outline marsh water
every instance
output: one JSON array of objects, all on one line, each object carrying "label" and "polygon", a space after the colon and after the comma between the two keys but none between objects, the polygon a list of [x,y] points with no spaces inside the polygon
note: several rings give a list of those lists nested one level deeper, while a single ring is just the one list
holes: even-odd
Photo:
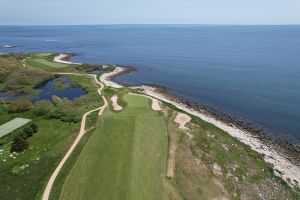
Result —
[{"label": "marsh water", "polygon": [[61,76],[48,81],[44,84],[43,85],[36,88],[39,92],[37,96],[32,98],[32,101],[35,102],[41,100],[47,100],[52,101],[52,97],[53,95],[57,96],[61,98],[66,98],[70,100],[72,100],[76,98],[86,94],[85,90],[79,87],[74,86],[72,82],[69,78],[65,76]]},{"label": "marsh water", "polygon": [[0,98],[6,99],[9,100],[15,100],[21,98],[25,98],[29,99],[34,103],[41,100],[45,100],[52,101],[52,98],[54,95],[63,99],[64,98],[68,98],[66,99],[72,100],[78,97],[82,96],[86,94],[86,91],[80,87],[74,86],[73,82],[67,77],[65,76],[62,76],[46,81],[35,88],[34,89],[33,94],[27,95],[12,95],[7,92],[0,92]]},{"label": "marsh water", "polygon": [[117,25],[115,26],[0,26],[0,43],[4,45],[14,45],[18,47],[10,49],[1,49],[2,52],[34,52],[47,51],[70,52],[80,55],[72,59],[77,62],[129,65],[138,68],[136,72],[117,77],[117,81],[133,84],[148,83],[156,83],[167,87],[173,94],[187,98],[199,104],[211,107],[257,125],[264,128],[269,135],[287,140],[300,144],[300,26],[220,26],[186,25]]}]

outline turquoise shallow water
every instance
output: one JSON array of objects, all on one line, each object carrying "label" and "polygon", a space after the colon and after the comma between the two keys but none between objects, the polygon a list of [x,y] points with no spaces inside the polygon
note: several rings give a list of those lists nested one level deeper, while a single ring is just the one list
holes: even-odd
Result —
[{"label": "turquoise shallow water", "polygon": [[200,104],[212,107],[263,127],[267,133],[275,137],[279,137],[300,144],[300,26],[212,26],[190,25],[123,25],[119,26],[30,26],[25,27],[19,26],[0,26],[0,44],[16,45],[18,48],[6,49],[0,49],[1,52],[59,51],[76,53],[80,54],[73,61],[92,63],[113,63],[133,66],[137,68],[136,72],[119,77],[118,81],[132,84],[147,83],[156,83],[166,86],[172,93],[189,99]]}]

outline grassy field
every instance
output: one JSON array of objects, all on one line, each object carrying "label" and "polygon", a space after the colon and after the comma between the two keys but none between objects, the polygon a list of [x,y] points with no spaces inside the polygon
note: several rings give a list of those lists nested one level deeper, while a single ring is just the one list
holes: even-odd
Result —
[{"label": "grassy field", "polygon": [[[42,189],[49,176],[49,172],[51,172],[58,163],[70,145],[77,133],[79,126],[79,124],[66,123],[59,120],[50,120],[41,118],[34,116],[32,112],[30,111],[20,114],[24,117],[30,118],[39,125],[39,131],[32,137],[28,139],[29,149],[21,153],[15,154],[11,154],[9,151],[11,142],[14,136],[12,133],[0,140],[1,145],[0,147],[1,151],[0,158],[0,174],[2,186],[0,188],[0,199],[6,200],[7,199],[35,199]],[[4,111],[2,106],[0,109],[0,114],[3,120],[5,115],[8,120],[11,116]]]},{"label": "grassy field", "polygon": [[173,183],[183,199],[201,199],[205,200],[216,199],[247,199],[251,200],[260,199],[286,199],[293,200],[300,199],[300,195],[299,190],[294,190],[287,185],[282,179],[274,175],[272,167],[266,163],[261,155],[254,151],[248,146],[240,142],[236,139],[232,137],[227,133],[212,125],[194,116],[189,127],[189,133],[192,137],[182,134],[177,149],[175,175]]},{"label": "grassy field", "polygon": [[49,53],[33,53],[35,54],[30,54],[26,56],[25,61],[24,63],[28,66],[33,68],[42,69],[46,71],[54,71],[61,70],[64,68],[72,68],[72,65],[68,65],[68,64],[54,62],[53,59],[57,54]]},{"label": "grassy field", "polygon": [[[39,199],[43,191],[45,185],[55,168],[71,145],[78,133],[80,123],[66,122],[59,119],[48,118],[43,116],[39,116],[34,113],[34,107],[27,111],[18,113],[12,113],[8,112],[7,108],[0,104],[0,124],[3,124],[17,117],[27,118],[38,124],[39,130],[36,134],[28,139],[29,149],[19,153],[10,153],[10,145],[17,133],[12,133],[0,139],[0,178],[1,182],[0,193],[0,199],[6,200],[15,199]],[[0,87],[3,86],[9,90],[13,91],[26,90],[31,91],[36,84],[48,79],[53,75],[47,72],[50,66],[45,66],[45,70],[41,68],[39,64],[35,66],[22,66],[22,60],[30,58],[45,57],[46,64],[56,54],[48,53],[42,53],[40,54],[35,54],[0,56],[0,76],[7,78],[0,81]],[[98,86],[91,76],[75,76],[69,75],[70,78],[74,84],[85,89],[88,93],[74,101],[79,117],[88,110],[93,109],[101,105],[102,101],[97,92]],[[92,127],[96,121],[94,115],[88,125]]]},{"label": "grassy field", "polygon": [[60,199],[128,199],[132,200],[137,199],[168,199],[168,192],[164,187],[163,183],[165,179],[168,143],[167,130],[166,123],[162,114],[157,112],[153,112],[149,107],[149,100],[143,97],[126,95],[122,98],[127,102],[127,106],[122,112],[116,113],[107,112],[103,118],[99,121],[96,130],[87,143],[70,173],[63,187]]},{"label": "grassy field", "polygon": [[46,68],[54,68],[58,69],[60,68],[71,67],[66,64],[53,62],[48,60],[46,60],[42,58],[30,58],[30,60],[29,58],[27,62],[26,60],[26,63],[33,67]]},{"label": "grassy field", "polygon": [[51,79],[52,75],[46,71],[42,70],[38,68],[24,67],[21,62],[26,56],[24,55],[2,55],[0,58],[0,91],[4,91],[16,93],[27,94],[31,92],[33,87],[37,85],[46,80]]},{"label": "grassy field", "polygon": [[[150,109],[151,102],[148,98],[127,94],[134,91],[127,88],[121,89],[114,89],[106,87],[103,92],[110,104],[99,119],[97,112],[88,116],[86,127],[89,131],[82,139],[56,179],[50,196],[51,200],[88,199],[126,199],[130,200],[141,199],[159,200],[174,199],[206,200],[215,199],[281,199],[295,200],[300,199],[299,189],[292,189],[280,178],[274,175],[273,168],[263,161],[263,157],[225,132],[210,124],[196,117],[191,116],[193,120],[188,125],[188,130],[181,130],[174,122],[175,117],[180,110],[170,104],[164,103],[160,112],[155,112]],[[18,117],[32,119],[39,127],[39,131],[28,139],[29,149],[19,153],[10,153],[10,144],[17,133],[13,132],[0,139],[0,199],[40,199],[44,187],[53,171],[76,137],[80,123],[64,121],[60,118],[49,118],[45,115],[37,115],[34,104],[29,110],[17,113],[8,112],[8,108],[0,104],[0,125]],[[85,65],[75,66],[51,62],[56,54],[50,53],[35,53],[33,54],[0,56],[0,89],[7,91],[29,93],[34,91],[34,86],[54,76],[51,72],[71,72],[82,73],[96,69],[98,65]],[[87,94],[58,108],[62,110],[68,106],[75,108],[79,117],[85,112],[100,106],[103,102],[97,93],[98,85],[91,76],[83,75],[68,75],[73,84],[86,90]],[[170,150],[175,147],[174,176],[166,177],[167,165],[169,160]],[[120,111],[113,111],[110,99],[115,94],[119,96],[118,102],[124,109]]]}]

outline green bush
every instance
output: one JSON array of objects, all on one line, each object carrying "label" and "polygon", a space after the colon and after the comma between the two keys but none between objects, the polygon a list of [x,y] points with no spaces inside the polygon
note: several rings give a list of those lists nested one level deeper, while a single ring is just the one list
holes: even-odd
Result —
[{"label": "green bush", "polygon": [[31,123],[30,125],[26,126],[23,130],[23,132],[27,139],[28,138],[30,137],[34,134],[38,132],[38,125],[35,123]]},{"label": "green bush", "polygon": [[26,140],[27,139],[24,139],[21,135],[20,137],[19,135],[15,137],[11,145],[11,147],[10,151],[13,152],[20,152],[26,150],[28,148],[28,144]]},{"label": "green bush", "polygon": [[36,115],[41,116],[51,117],[53,112],[54,112],[54,106],[50,101],[46,100],[42,100],[37,102],[36,102],[33,110]]},{"label": "green bush", "polygon": [[[79,102],[74,100],[75,101],[71,101],[65,98],[63,99],[59,98],[61,97],[53,96],[52,98],[53,104],[52,102],[43,100],[36,103],[34,107],[34,113],[40,116],[45,116],[49,118],[53,118],[68,122],[79,122],[80,120],[81,115],[80,111],[75,107],[77,107]],[[84,103],[86,101],[83,99],[81,99],[80,103]]]},{"label": "green bush", "polygon": [[21,112],[23,112],[30,109],[32,106],[32,105],[31,101],[24,99],[19,99],[21,100],[11,101],[8,106],[8,111],[12,113]]}]

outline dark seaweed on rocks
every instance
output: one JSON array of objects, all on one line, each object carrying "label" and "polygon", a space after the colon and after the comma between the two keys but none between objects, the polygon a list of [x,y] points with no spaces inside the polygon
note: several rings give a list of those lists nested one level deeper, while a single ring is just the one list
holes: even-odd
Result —
[{"label": "dark seaweed on rocks", "polygon": [[[229,114],[213,108],[196,103],[189,99],[177,96],[173,94],[165,87],[161,85],[157,84],[148,84],[132,85],[123,83],[119,83],[125,86],[131,86],[129,87],[145,85],[154,88],[156,92],[164,95],[169,99],[178,103],[186,105],[186,107],[203,113],[223,122],[231,126],[234,126],[251,134],[253,138],[257,138],[267,146],[275,150],[280,154],[286,158],[292,163],[300,167],[300,146],[296,144],[293,144],[289,141],[282,139],[274,138],[268,136],[264,129],[260,127],[256,124],[251,123],[246,120],[233,116]],[[135,68],[120,65],[116,65],[125,68],[124,72],[114,75],[111,79],[113,80],[114,78],[123,74],[129,73],[136,70]]]}]

